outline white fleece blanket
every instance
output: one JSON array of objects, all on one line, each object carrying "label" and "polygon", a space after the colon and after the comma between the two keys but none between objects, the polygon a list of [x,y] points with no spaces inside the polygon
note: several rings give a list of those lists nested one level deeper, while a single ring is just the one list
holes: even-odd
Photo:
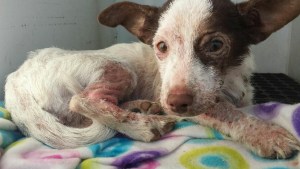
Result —
[{"label": "white fleece blanket", "polygon": [[[2,107],[0,110],[0,149],[2,156],[0,163],[0,169],[101,169],[120,168],[157,169],[163,168],[174,169],[186,168],[189,169],[293,169],[300,168],[300,155],[296,153],[291,159],[283,160],[273,160],[260,158],[247,150],[239,144],[228,140],[215,130],[201,126],[188,122],[182,122],[178,123],[173,131],[160,140],[152,143],[145,143],[132,140],[120,135],[113,138],[107,141],[89,146],[73,149],[57,150],[49,147],[32,138],[26,138],[22,136],[10,118],[9,112]],[[293,134],[300,142],[300,104],[294,105],[289,105],[277,103],[266,103],[245,108],[242,110],[251,113],[262,119],[274,122],[283,126]]]}]

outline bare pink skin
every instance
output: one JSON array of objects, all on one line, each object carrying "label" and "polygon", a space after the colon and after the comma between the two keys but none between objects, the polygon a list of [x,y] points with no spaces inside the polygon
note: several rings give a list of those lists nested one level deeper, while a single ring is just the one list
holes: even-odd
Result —
[{"label": "bare pink skin", "polygon": [[70,109],[75,112],[85,112],[85,114],[98,120],[103,124],[108,126],[134,139],[148,142],[159,139],[163,135],[171,130],[175,123],[176,119],[165,116],[151,115],[160,112],[162,112],[160,108],[157,104],[146,101],[136,101],[124,103],[123,108],[130,109],[134,107],[138,108],[144,112],[148,112],[149,115],[136,113],[128,111],[119,107],[118,104],[127,93],[132,84],[132,78],[129,72],[120,66],[114,63],[110,63],[105,66],[105,71],[103,75],[99,80],[99,81],[89,86],[78,95],[73,96],[70,105]]},{"label": "bare pink skin", "polygon": [[83,96],[95,101],[105,100],[106,101],[115,104],[115,105],[123,98],[131,84],[132,78],[130,74],[120,66],[115,63],[110,63],[105,66],[105,71],[103,75],[99,81],[92,84],[87,87],[82,93]]}]

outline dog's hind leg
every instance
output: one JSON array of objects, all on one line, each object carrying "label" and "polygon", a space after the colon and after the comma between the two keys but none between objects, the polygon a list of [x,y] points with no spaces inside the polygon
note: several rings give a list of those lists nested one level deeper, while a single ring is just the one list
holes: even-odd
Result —
[{"label": "dog's hind leg", "polygon": [[113,63],[106,66],[103,74],[98,81],[93,83],[86,87],[86,89],[80,93],[72,97],[70,104],[70,110],[77,112],[87,117],[94,119],[107,126],[134,139],[147,142],[159,139],[163,135],[171,130],[175,123],[176,119],[164,116],[152,115],[139,114],[129,111],[124,110],[118,106],[118,103],[128,96],[135,86],[134,79],[135,76],[133,72],[116,63]]},{"label": "dog's hind leg", "polygon": [[96,119],[101,123],[107,126],[136,140],[147,142],[153,141],[158,139],[165,134],[173,129],[176,119],[171,117],[166,116],[152,115],[139,114],[134,112],[127,111],[121,108],[114,104],[104,100],[92,100],[88,98],[81,95],[75,95],[71,100],[70,105],[70,109],[77,112],[81,112],[81,114],[85,115],[90,118]]}]

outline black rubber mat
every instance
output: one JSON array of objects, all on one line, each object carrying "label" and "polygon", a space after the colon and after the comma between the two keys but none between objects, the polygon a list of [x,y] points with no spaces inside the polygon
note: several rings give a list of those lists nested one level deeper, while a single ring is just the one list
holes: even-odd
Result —
[{"label": "black rubber mat", "polygon": [[255,89],[254,94],[254,98],[253,102],[257,104],[259,103],[263,103],[273,101],[289,104],[291,104],[300,103],[300,84],[296,82],[296,81],[284,74],[262,73],[256,73],[252,78],[252,83]]}]

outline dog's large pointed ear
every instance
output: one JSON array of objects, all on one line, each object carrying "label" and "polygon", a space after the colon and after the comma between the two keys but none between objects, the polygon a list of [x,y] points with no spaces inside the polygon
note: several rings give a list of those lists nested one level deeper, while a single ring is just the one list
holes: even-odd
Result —
[{"label": "dog's large pointed ear", "polygon": [[130,2],[122,2],[114,4],[103,11],[98,17],[99,22],[104,25],[108,26],[113,27],[120,25],[124,26],[127,30],[139,38],[143,42],[147,44],[151,44],[154,35],[157,28],[158,22],[158,8],[145,5],[142,5]]},{"label": "dog's large pointed ear", "polygon": [[247,26],[247,33],[250,37],[250,43],[256,44],[266,39],[272,33],[276,31],[281,28],[299,15],[300,11],[300,0],[248,0],[248,1],[237,4],[238,9],[241,14],[244,18]]}]

